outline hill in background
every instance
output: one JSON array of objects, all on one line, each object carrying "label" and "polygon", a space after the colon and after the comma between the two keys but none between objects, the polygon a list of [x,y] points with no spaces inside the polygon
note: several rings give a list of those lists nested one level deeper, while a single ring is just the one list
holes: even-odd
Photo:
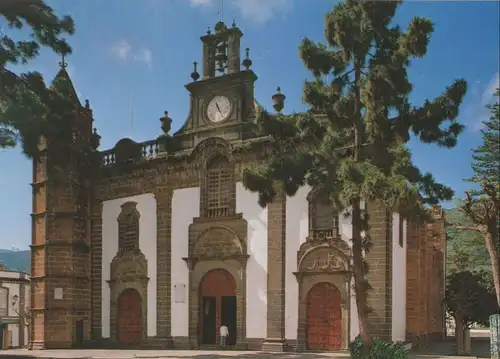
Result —
[{"label": "hill in background", "polygon": [[9,270],[27,272],[25,273],[30,273],[30,250],[12,250],[0,249],[0,264],[4,266]]}]

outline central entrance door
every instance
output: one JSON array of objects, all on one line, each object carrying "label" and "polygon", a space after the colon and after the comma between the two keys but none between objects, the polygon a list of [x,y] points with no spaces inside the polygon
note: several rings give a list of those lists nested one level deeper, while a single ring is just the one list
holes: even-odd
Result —
[{"label": "central entrance door", "polygon": [[340,350],[342,337],[341,332],[341,325],[342,321],[341,314],[341,295],[338,289],[333,285],[329,283],[318,283],[310,290],[307,296],[307,341],[308,349],[317,350]]},{"label": "central entrance door", "polygon": [[118,313],[117,334],[119,343],[125,346],[135,346],[141,344],[142,334],[142,302],[140,294],[134,289],[125,289],[120,295],[118,299]]},{"label": "central entrance door", "polygon": [[237,307],[236,300],[236,284],[233,277],[226,271],[222,269],[215,269],[208,272],[203,278],[200,285],[200,329],[201,344],[211,345],[220,343],[220,328],[224,323],[228,328],[229,332],[229,336],[226,343],[228,345],[234,345],[236,342],[236,311]]}]

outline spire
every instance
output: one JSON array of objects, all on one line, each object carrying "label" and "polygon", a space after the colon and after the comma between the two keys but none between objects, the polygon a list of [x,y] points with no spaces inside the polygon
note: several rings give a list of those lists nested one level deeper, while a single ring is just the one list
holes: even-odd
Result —
[{"label": "spire", "polygon": [[57,89],[63,94],[69,98],[73,100],[79,105],[81,105],[77,94],[71,79],[66,69],[68,65],[66,61],[66,53],[61,53],[61,60],[59,63],[60,68],[53,81],[52,80],[51,89]]}]

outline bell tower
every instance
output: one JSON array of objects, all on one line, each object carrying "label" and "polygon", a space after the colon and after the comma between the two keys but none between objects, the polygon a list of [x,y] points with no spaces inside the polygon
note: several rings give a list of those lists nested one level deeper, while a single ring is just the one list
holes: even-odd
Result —
[{"label": "bell tower", "polygon": [[216,77],[216,73],[225,74],[232,74],[240,71],[240,44],[243,34],[234,21],[230,29],[221,21],[214,26],[215,32],[213,34],[209,28],[206,35],[200,38],[203,44],[203,79],[208,79]]},{"label": "bell tower", "polygon": [[221,137],[227,140],[240,140],[251,136],[250,126],[255,113],[254,84],[258,77],[251,69],[250,51],[247,47],[245,51],[246,58],[241,62],[241,41],[243,34],[234,21],[230,27],[220,20],[215,26],[213,31],[209,28],[206,34],[201,37],[202,47],[202,76],[197,71],[197,62],[194,62],[194,69],[191,74],[192,82],[186,85],[186,89],[190,92],[191,99],[190,114],[182,128],[173,135],[180,139],[184,148],[194,147],[199,142],[209,137]]},{"label": "bell tower", "polygon": [[47,130],[39,135],[37,151],[33,159],[33,197],[31,263],[31,304],[30,347],[34,349],[69,348],[77,346],[88,340],[90,333],[90,240],[89,221],[91,166],[99,140],[98,134],[92,131],[93,117],[88,100],[85,106],[81,106],[66,69],[66,64],[63,57],[60,70],[52,83],[51,90],[58,96],[65,99],[58,127],[60,131]]}]

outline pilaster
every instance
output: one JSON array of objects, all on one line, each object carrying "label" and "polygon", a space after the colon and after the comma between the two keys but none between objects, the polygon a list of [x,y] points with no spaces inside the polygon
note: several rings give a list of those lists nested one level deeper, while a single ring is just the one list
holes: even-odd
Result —
[{"label": "pilaster", "polygon": [[262,346],[262,350],[284,352],[286,347],[285,330],[285,263],[286,259],[285,254],[286,222],[286,196],[281,189],[272,203],[268,204],[268,262],[267,269],[268,273],[267,280],[267,335]]},{"label": "pilaster", "polygon": [[164,345],[168,347],[172,347],[171,327],[171,226],[172,204],[172,189],[168,188],[158,188],[154,193],[156,203],[157,225],[157,323],[157,335]]}]

